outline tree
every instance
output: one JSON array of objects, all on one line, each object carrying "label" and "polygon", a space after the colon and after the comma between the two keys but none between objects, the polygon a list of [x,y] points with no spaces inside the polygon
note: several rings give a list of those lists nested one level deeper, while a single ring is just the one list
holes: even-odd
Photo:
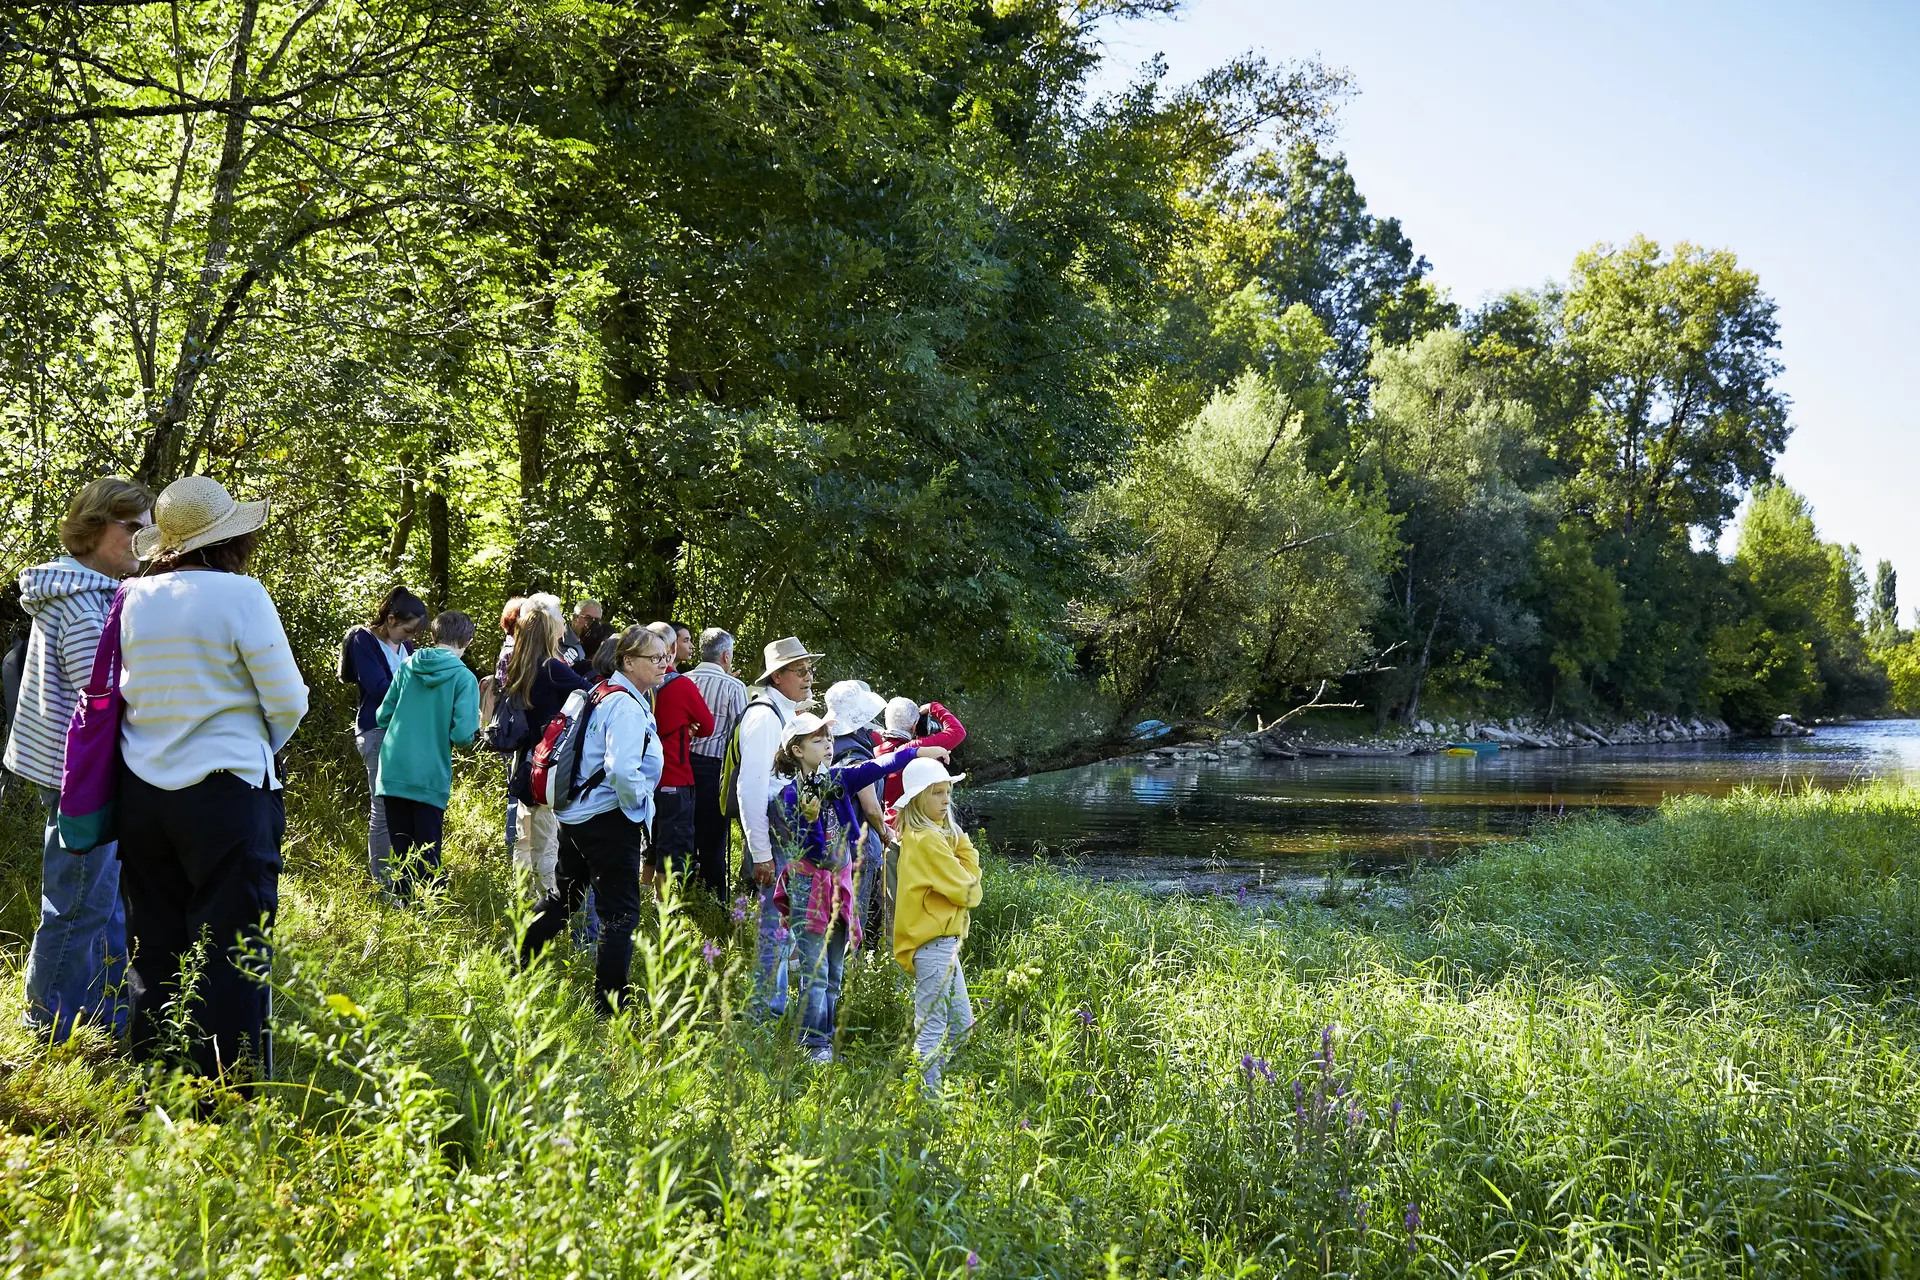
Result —
[{"label": "tree", "polygon": [[1530,640],[1533,622],[1517,607],[1512,592],[1527,571],[1530,499],[1512,480],[1526,449],[1526,407],[1498,396],[1489,378],[1472,364],[1467,335],[1452,329],[1434,332],[1408,346],[1381,350],[1370,368],[1377,385],[1371,417],[1354,427],[1355,452],[1349,464],[1356,483],[1372,491],[1397,519],[1398,562],[1389,572],[1379,635],[1383,646],[1395,645],[1402,656],[1374,682],[1376,714],[1396,712],[1405,723],[1417,719],[1426,679],[1437,658],[1477,654],[1494,645]]},{"label": "tree", "polygon": [[1789,432],[1786,398],[1771,384],[1779,372],[1776,306],[1730,252],[1702,250],[1682,242],[1669,259],[1653,241],[1638,236],[1623,248],[1600,247],[1579,256],[1561,311],[1568,346],[1591,393],[1583,412],[1551,446],[1576,479],[1568,496],[1597,523],[1631,537],[1700,528],[1717,533],[1734,512],[1741,491],[1766,480]]},{"label": "tree", "polygon": [[1867,632],[1870,643],[1875,649],[1886,648],[1901,643],[1899,632],[1897,575],[1890,561],[1882,560],[1877,563],[1868,617]]},{"label": "tree", "polygon": [[[1205,711],[1232,715],[1262,693],[1282,693],[1342,674],[1367,650],[1365,626],[1374,607],[1388,524],[1381,512],[1332,487],[1307,467],[1308,422],[1273,381],[1251,373],[1214,399],[1173,439],[1143,446],[1121,479],[1096,494],[1088,516],[1107,546],[1108,592],[1081,608],[1076,627],[1098,655],[1118,697],[1122,720],[1150,706],[1170,714]],[[1311,316],[1300,307],[1292,318],[1299,331],[1319,332]]]}]

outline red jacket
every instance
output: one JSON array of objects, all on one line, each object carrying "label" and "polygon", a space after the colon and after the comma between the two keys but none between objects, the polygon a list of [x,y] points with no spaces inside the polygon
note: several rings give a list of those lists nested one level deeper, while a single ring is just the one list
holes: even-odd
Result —
[{"label": "red jacket", "polygon": [[[876,751],[898,749],[904,746],[921,747],[943,747],[950,751],[956,749],[966,737],[966,729],[957,717],[937,701],[928,704],[928,714],[943,727],[937,732],[913,739],[897,738],[889,733],[879,735],[882,741],[876,745]],[[895,773],[883,779],[883,809],[893,809],[903,791],[903,774]]]},{"label": "red jacket", "polygon": [[712,734],[714,725],[712,714],[696,683],[691,679],[679,677],[669,679],[653,693],[654,713],[666,757],[659,786],[693,786],[694,779],[690,763],[690,748],[692,739]]}]

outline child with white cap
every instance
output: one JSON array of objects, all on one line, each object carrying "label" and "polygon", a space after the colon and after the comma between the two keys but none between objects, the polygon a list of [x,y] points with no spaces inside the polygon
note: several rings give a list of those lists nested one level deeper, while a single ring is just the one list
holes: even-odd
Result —
[{"label": "child with white cap", "polygon": [[895,959],[915,980],[915,1053],[923,1064],[922,1079],[928,1090],[938,1089],[946,1060],[972,1030],[974,1017],[960,959],[961,945],[969,930],[970,910],[981,902],[981,874],[978,856],[970,840],[952,818],[951,789],[965,774],[951,775],[937,759],[917,759],[903,771],[901,797],[897,807],[900,847],[893,941]]},{"label": "child with white cap", "polygon": [[786,857],[775,899],[788,918],[793,944],[793,963],[800,975],[800,1041],[816,1061],[830,1062],[846,950],[861,941],[862,919],[855,907],[856,850],[865,843],[865,826],[857,802],[858,792],[928,754],[944,760],[946,752],[938,748],[901,750],[870,760],[830,767],[835,721],[803,712],[784,724],[774,762],[775,784],[768,805],[769,833]]}]

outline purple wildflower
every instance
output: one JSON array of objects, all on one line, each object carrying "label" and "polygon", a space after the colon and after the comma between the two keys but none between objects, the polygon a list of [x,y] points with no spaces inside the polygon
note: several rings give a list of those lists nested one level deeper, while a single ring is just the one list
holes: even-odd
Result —
[{"label": "purple wildflower", "polygon": [[1249,886],[1242,884],[1238,889],[1235,896],[1237,905],[1244,905],[1247,900],[1249,892]]},{"label": "purple wildflower", "polygon": [[1092,1028],[1095,1024],[1095,1016],[1091,1010],[1083,1007],[1077,1010],[1076,1015],[1084,1027]]},{"label": "purple wildflower", "polygon": [[1367,1201],[1361,1200],[1358,1204],[1356,1210],[1356,1226],[1360,1237],[1363,1242],[1367,1231],[1369,1206]]},{"label": "purple wildflower", "polygon": [[1422,1225],[1422,1221],[1417,1201],[1410,1201],[1405,1216],[1405,1224],[1408,1234],[1408,1249],[1410,1253],[1418,1249],[1417,1237]]},{"label": "purple wildflower", "polygon": [[1323,1030],[1321,1039],[1323,1060],[1329,1068],[1334,1062],[1334,1053],[1333,1044],[1334,1030],[1332,1024],[1328,1024]]},{"label": "purple wildflower", "polygon": [[774,936],[776,941],[781,942],[785,942],[789,940],[791,936],[789,928],[784,924],[776,925]]},{"label": "purple wildflower", "polygon": [[1348,1114],[1348,1126],[1350,1131],[1357,1132],[1362,1126],[1364,1119],[1364,1109],[1356,1102],[1350,1108]]},{"label": "purple wildflower", "polygon": [[703,946],[702,953],[705,960],[710,966],[716,964],[721,954],[721,948],[709,939]]},{"label": "purple wildflower", "polygon": [[1255,1060],[1251,1054],[1245,1054],[1241,1061],[1241,1069],[1249,1078],[1255,1074]]},{"label": "purple wildflower", "polygon": [[965,1261],[966,1266],[969,1274],[975,1273],[981,1264],[980,1259],[977,1252],[969,1251]]},{"label": "purple wildflower", "polygon": [[1025,1116],[1021,1116],[1017,1126],[1020,1131],[1026,1131],[1030,1130],[1030,1120]]},{"label": "purple wildflower", "polygon": [[1276,1081],[1276,1074],[1268,1060],[1261,1058],[1256,1060],[1255,1068],[1270,1085]]},{"label": "purple wildflower", "polygon": [[744,894],[737,897],[734,901],[731,916],[733,922],[737,924],[746,922],[749,915],[750,899]]}]

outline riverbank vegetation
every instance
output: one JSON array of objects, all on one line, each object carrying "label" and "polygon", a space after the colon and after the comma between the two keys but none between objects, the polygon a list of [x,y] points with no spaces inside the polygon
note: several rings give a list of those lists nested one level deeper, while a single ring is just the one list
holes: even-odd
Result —
[{"label": "riverbank vegetation", "polygon": [[[1681,1276],[1906,1275],[1920,1262],[1920,1019],[1920,794],[1883,788],[1671,801],[1645,823],[1581,818],[1411,882],[1410,893],[1244,907],[1227,898],[1157,900],[1044,864],[992,862],[967,956],[983,1020],[940,1101],[920,1100],[903,1081],[909,992],[889,962],[852,967],[840,1064],[821,1069],[736,1017],[743,955],[703,956],[701,924],[724,935],[724,912],[653,915],[635,968],[646,994],[629,1018],[598,1026],[587,1012],[588,966],[578,957],[516,977],[507,962],[511,912],[490,790],[465,781],[454,807],[451,896],[410,912],[369,902],[350,823],[316,803],[295,814],[276,968],[281,1082],[257,1101],[195,1099],[185,1085],[145,1079],[93,1034],[50,1053],[17,1028],[18,949],[0,973],[0,1206],[14,1275],[550,1274],[971,1276],[1625,1274]],[[23,804],[6,808],[7,930],[25,925],[34,834]]]},{"label": "riverbank vegetation", "polygon": [[[631,4],[449,0],[186,0],[174,6],[56,5],[23,10],[0,56],[0,547],[7,572],[46,553],[66,495],[104,469],[161,481],[198,469],[277,505],[262,566],[310,675],[324,676],[339,632],[398,578],[476,615],[534,586],[605,598],[622,621],[674,616],[760,640],[795,631],[829,651],[832,670],[950,700],[1011,756],[1134,722],[1288,708],[1319,688],[1406,725],[1427,714],[1723,714],[1746,726],[1777,715],[1870,714],[1888,705],[1888,675],[1913,669],[1886,568],[1877,641],[1863,637],[1858,555],[1819,539],[1805,504],[1771,474],[1789,430],[1773,301],[1732,251],[1620,237],[1574,256],[1566,281],[1465,307],[1441,293],[1400,221],[1371,210],[1337,146],[1337,107],[1354,86],[1337,67],[1247,57],[1182,85],[1151,64],[1126,88],[1096,96],[1103,24],[1160,5]],[[1729,557],[1711,546],[1752,497]]]}]

